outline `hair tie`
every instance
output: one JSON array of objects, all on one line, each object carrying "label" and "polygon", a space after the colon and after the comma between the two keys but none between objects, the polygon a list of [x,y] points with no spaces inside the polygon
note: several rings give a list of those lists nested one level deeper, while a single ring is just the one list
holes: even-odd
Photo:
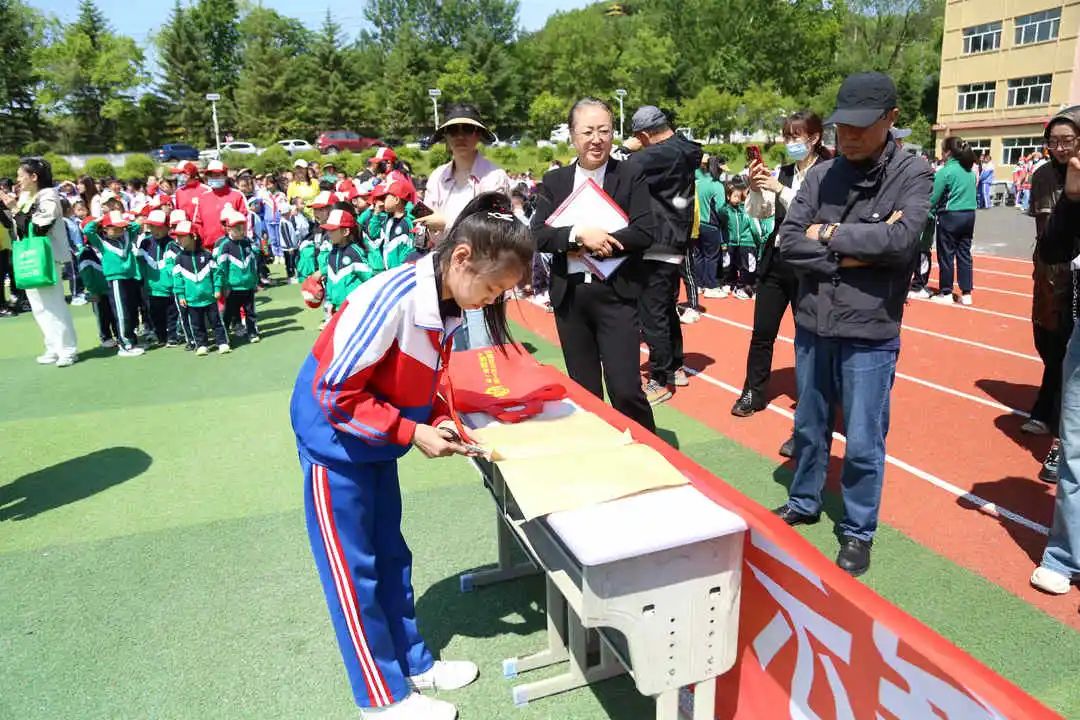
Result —
[{"label": "hair tie", "polygon": [[488,212],[487,214],[489,218],[501,220],[510,222],[514,222],[514,217],[510,214],[499,212]]}]

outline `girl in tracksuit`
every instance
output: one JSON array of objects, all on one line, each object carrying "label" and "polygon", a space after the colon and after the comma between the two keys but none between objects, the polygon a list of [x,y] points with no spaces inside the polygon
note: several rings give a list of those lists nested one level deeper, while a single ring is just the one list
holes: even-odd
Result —
[{"label": "girl in tracksuit", "polygon": [[177,252],[169,235],[168,218],[163,210],[152,210],[143,223],[150,231],[140,242],[138,249],[142,277],[146,284],[149,307],[149,317],[158,343],[171,347],[178,344],[178,324],[179,314],[173,291],[173,266]]},{"label": "girl in tracksuit", "polygon": [[746,211],[744,203],[749,189],[745,181],[740,175],[727,182],[726,191],[726,201],[717,211],[717,225],[723,233],[730,258],[730,264],[725,263],[725,269],[734,297],[747,300],[753,296],[756,279],[757,261],[762,243],[761,225],[755,223]]},{"label": "girl in tracksuit", "polygon": [[334,313],[340,309],[351,292],[373,276],[372,268],[368,265],[368,256],[359,240],[357,222],[350,203],[340,202],[332,209],[327,220],[321,227],[327,234],[331,247],[327,257],[325,272],[325,295],[326,303]]},{"label": "girl in tracksuit", "polygon": [[368,241],[368,262],[374,274],[400,266],[414,252],[413,225],[412,220],[406,210],[406,198],[409,189],[406,184],[398,182],[389,188],[384,200],[384,210],[373,225],[377,225],[377,234]]},{"label": "girl in tracksuit", "polygon": [[109,287],[108,298],[120,332],[118,354],[123,357],[140,356],[145,351],[138,347],[136,331],[142,300],[141,273],[138,260],[138,242],[141,231],[139,224],[131,221],[119,210],[111,210],[99,221],[91,221],[84,229],[87,240],[99,253],[103,272]]},{"label": "girl in tracksuit", "polygon": [[235,212],[225,220],[227,234],[225,240],[218,248],[214,259],[220,276],[221,293],[225,296],[224,324],[229,329],[240,323],[242,312],[247,336],[250,342],[257,343],[261,340],[257,324],[255,304],[255,292],[260,280],[260,271],[258,263],[259,251],[255,242],[247,233],[247,219]]},{"label": "girl in tracksuit", "polygon": [[102,268],[100,255],[91,244],[85,243],[77,259],[78,272],[83,286],[92,304],[98,325],[100,339],[102,347],[109,348],[116,347],[119,330],[108,297],[110,291]]},{"label": "girl in tracksuit", "polygon": [[411,578],[411,554],[399,528],[402,509],[396,462],[414,444],[428,457],[471,453],[459,440],[463,429],[451,420],[451,411],[436,393],[464,309],[482,309],[495,342],[507,340],[503,293],[516,285],[531,266],[532,242],[526,228],[514,221],[507,196],[488,192],[471,201],[435,252],[417,262],[381,274],[355,289],[320,335],[298,375],[291,401],[291,414],[305,485],[305,504],[309,538],[344,663],[362,716],[393,720],[451,720],[457,715],[453,705],[418,694],[415,690],[461,688],[477,676],[473,663],[434,661],[417,627]]}]

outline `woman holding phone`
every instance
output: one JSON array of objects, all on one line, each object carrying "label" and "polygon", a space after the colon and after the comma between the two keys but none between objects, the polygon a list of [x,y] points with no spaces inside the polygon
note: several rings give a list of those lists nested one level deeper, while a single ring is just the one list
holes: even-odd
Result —
[{"label": "woman holding phone", "polygon": [[781,167],[775,178],[761,159],[760,149],[755,146],[748,147],[748,157],[754,156],[748,168],[750,189],[746,203],[748,214],[759,219],[775,216],[774,229],[764,244],[758,266],[758,280],[755,297],[754,323],[747,361],[747,370],[742,394],[731,409],[733,415],[746,418],[767,406],[766,389],[770,377],[774,345],[783,316],[789,306],[794,314],[797,291],[797,280],[794,272],[777,254],[777,232],[807,173],[818,161],[832,158],[832,153],[822,144],[823,128],[821,117],[809,110],[801,110],[788,117],[783,124],[783,137],[790,162]]}]

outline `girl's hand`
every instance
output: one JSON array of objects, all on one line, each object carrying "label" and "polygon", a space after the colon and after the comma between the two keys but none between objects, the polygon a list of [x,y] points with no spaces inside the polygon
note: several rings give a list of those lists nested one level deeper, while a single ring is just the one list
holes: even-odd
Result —
[{"label": "girl's hand", "polygon": [[412,442],[427,458],[446,457],[456,454],[469,455],[469,451],[462,445],[448,439],[442,430],[425,424],[418,424],[415,429]]},{"label": "girl's hand", "polygon": [[439,212],[435,212],[430,215],[416,219],[414,223],[427,227],[430,231],[437,232],[445,229],[447,222],[446,217]]},{"label": "girl's hand", "polygon": [[1080,157],[1075,157],[1070,158],[1068,164],[1064,191],[1067,197],[1071,200],[1076,201],[1080,200]]}]

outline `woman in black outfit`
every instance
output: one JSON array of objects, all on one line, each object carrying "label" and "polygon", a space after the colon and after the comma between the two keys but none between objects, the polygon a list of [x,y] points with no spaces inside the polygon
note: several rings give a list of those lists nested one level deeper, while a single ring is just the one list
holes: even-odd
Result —
[{"label": "woman in black outfit", "polygon": [[[790,305],[794,314],[797,291],[797,280],[794,272],[779,256],[776,250],[778,230],[808,171],[820,160],[831,159],[832,153],[822,145],[823,127],[821,117],[808,110],[803,110],[795,113],[785,120],[783,130],[788,156],[794,161],[781,167],[777,177],[772,177],[767,167],[758,161],[749,168],[750,190],[745,207],[751,216],[763,219],[775,215],[774,227],[762,250],[758,265],[758,281],[755,294],[754,325],[748,354],[746,377],[742,394],[731,409],[733,415],[746,418],[767,406],[765,391],[770,378],[774,345],[784,313]],[[781,455],[790,456],[789,441],[781,449]]]}]

